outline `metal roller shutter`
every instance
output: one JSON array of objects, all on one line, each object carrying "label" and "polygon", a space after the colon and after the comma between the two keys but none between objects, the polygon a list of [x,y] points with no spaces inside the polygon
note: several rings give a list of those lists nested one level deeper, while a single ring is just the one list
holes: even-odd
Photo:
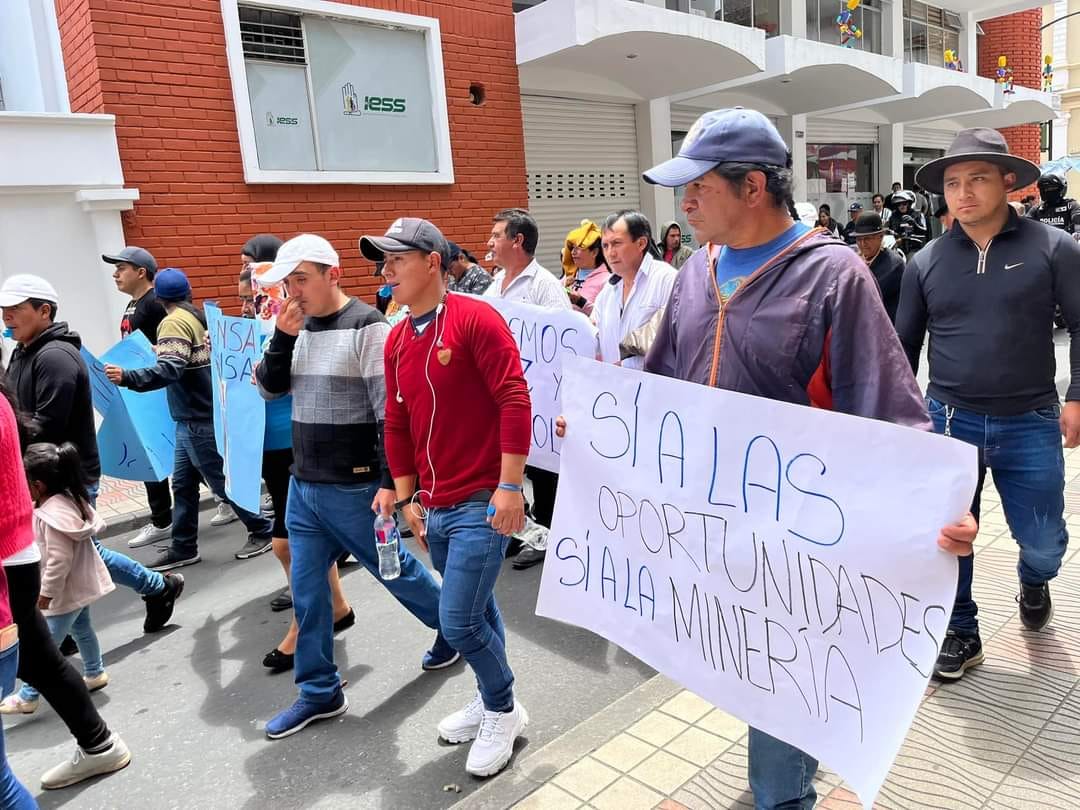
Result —
[{"label": "metal roller shutter", "polygon": [[956,134],[956,131],[909,127],[904,126],[903,139],[905,147],[946,150],[950,145]]},{"label": "metal roller shutter", "polygon": [[878,140],[877,125],[836,119],[816,118],[809,118],[807,124],[807,142],[818,144],[876,144]]},{"label": "metal roller shutter", "polygon": [[530,212],[537,221],[540,235],[536,256],[539,263],[558,275],[561,271],[559,256],[566,234],[586,218],[599,222],[610,213],[622,209],[637,209],[640,205],[635,111],[633,105],[525,95],[522,104]]}]

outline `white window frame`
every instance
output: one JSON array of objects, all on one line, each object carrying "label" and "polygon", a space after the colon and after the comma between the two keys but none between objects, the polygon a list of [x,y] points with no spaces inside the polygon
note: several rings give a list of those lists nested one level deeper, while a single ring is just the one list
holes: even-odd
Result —
[{"label": "white window frame", "polygon": [[[440,23],[438,19],[376,9],[358,7],[326,0],[253,0],[243,3],[238,0],[221,0],[227,55],[240,142],[245,181],[249,183],[375,184],[421,185],[454,183],[454,177],[442,52]],[[266,170],[259,166],[241,36],[239,10],[241,4],[311,16],[395,26],[424,33],[430,72],[433,130],[435,134],[436,171],[311,170]],[[317,143],[318,132],[312,131]]]}]

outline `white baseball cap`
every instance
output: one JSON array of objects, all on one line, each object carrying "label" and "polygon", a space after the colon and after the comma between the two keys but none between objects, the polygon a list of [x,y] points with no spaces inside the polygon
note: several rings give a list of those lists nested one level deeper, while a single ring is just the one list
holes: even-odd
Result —
[{"label": "white baseball cap", "polygon": [[31,299],[38,299],[58,304],[58,294],[52,285],[43,278],[29,274],[15,274],[6,279],[0,287],[0,307],[15,306]]},{"label": "white baseball cap", "polygon": [[263,285],[277,283],[294,271],[299,264],[306,261],[336,267],[340,266],[338,254],[327,240],[320,236],[312,234],[301,234],[281,244],[272,267],[259,277],[259,283]]}]

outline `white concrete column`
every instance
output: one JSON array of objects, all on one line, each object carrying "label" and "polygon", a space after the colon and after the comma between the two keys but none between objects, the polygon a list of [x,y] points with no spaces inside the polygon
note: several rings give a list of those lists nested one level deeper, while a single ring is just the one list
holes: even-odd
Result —
[{"label": "white concrete column", "polygon": [[971,74],[978,74],[977,20],[974,13],[970,12],[962,15],[963,27],[960,33],[960,50],[959,57],[964,71]]},{"label": "white concrete column", "polygon": [[99,354],[113,345],[117,338],[116,330],[127,302],[124,296],[117,291],[108,267],[99,259],[102,254],[114,253],[126,245],[120,211],[131,210],[140,193],[133,189],[85,189],[75,192],[75,198],[89,218],[94,237],[95,251],[93,257],[85,257],[84,280],[79,283],[80,294],[79,309],[93,316],[74,320],[79,326],[78,330],[87,346],[94,354]]},{"label": "white concrete column", "polygon": [[888,193],[894,181],[903,183],[903,124],[898,124],[878,126],[877,190],[884,194]]},{"label": "white concrete column", "polygon": [[883,30],[882,37],[882,54],[903,60],[904,54],[903,0],[892,0],[883,8],[882,15]]},{"label": "white concrete column", "polygon": [[806,0],[782,0],[780,7],[780,33],[806,39],[807,30],[806,17]]},{"label": "white concrete column", "polygon": [[779,132],[791,150],[793,167],[793,197],[796,202],[802,202],[807,200],[807,158],[806,145],[807,115],[779,116],[777,123]]},{"label": "white concrete column", "polygon": [[[641,102],[635,105],[636,116],[639,168],[644,171],[672,157],[670,106],[669,99],[665,97]],[[639,177],[640,198],[642,211],[658,229],[663,222],[675,219],[674,193],[672,189],[649,184]]]}]

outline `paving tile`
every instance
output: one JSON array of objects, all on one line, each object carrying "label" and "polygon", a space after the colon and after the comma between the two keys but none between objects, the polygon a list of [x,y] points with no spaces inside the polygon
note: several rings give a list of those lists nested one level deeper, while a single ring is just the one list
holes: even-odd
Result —
[{"label": "paving tile", "polygon": [[717,709],[697,722],[697,726],[711,733],[719,735],[733,741],[739,740],[747,733],[748,727],[746,723],[721,710]]},{"label": "paving tile", "polygon": [[690,810],[686,806],[672,799],[668,798],[663,800],[656,808],[656,810]]},{"label": "paving tile", "polygon": [[712,704],[688,690],[684,690],[661,706],[661,710],[687,723],[693,724],[715,708]]},{"label": "paving tile", "polygon": [[658,747],[664,745],[676,736],[688,728],[688,724],[661,712],[653,711],[626,730],[631,734]]},{"label": "paving tile", "polygon": [[658,751],[635,768],[629,773],[632,777],[665,795],[669,795],[694,776],[699,770],[696,766],[663,751]]},{"label": "paving tile", "polygon": [[643,785],[631,779],[624,776],[603,791],[591,801],[591,805],[598,810],[653,810],[662,799],[662,795]]},{"label": "paving tile", "polygon": [[732,745],[732,741],[696,728],[692,727],[664,746],[665,750],[691,762],[701,767],[708,765],[725,750]]},{"label": "paving tile", "polygon": [[620,776],[619,772],[590,757],[586,757],[570,766],[556,775],[552,780],[554,784],[582,800],[587,801],[613,782]]},{"label": "paving tile", "polygon": [[818,803],[815,810],[862,810],[863,805],[855,793],[846,788],[841,786],[834,789]]},{"label": "paving tile", "polygon": [[591,754],[594,758],[615,769],[626,772],[632,769],[655,751],[655,747],[629,734],[623,733],[603,745]]},{"label": "paving tile", "polygon": [[579,800],[554,785],[549,783],[544,785],[525,799],[512,806],[517,810],[576,810],[583,805]]}]

